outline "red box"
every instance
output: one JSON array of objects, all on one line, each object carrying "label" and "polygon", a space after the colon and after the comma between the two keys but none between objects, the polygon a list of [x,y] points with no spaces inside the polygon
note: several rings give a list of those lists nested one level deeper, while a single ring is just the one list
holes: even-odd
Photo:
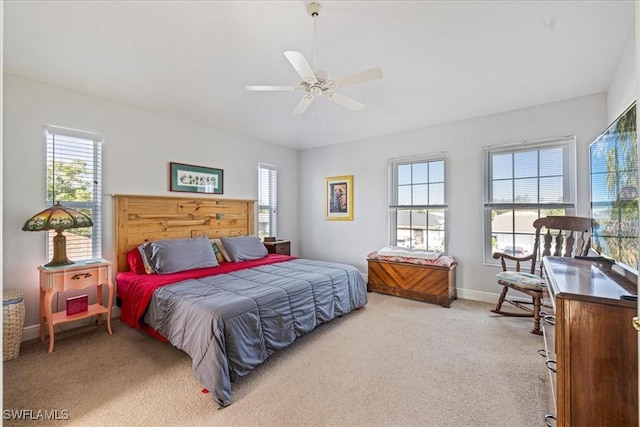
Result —
[{"label": "red box", "polygon": [[88,311],[88,295],[84,294],[85,295],[80,295],[75,297],[71,297],[66,299],[67,304],[66,305],[66,312],[67,316],[79,313]]}]

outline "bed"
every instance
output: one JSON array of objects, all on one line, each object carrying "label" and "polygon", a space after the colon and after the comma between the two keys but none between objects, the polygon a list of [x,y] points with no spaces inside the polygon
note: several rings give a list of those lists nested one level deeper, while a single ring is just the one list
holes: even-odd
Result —
[{"label": "bed", "polygon": [[[254,228],[254,201],[228,199],[115,195],[114,200],[118,303],[121,308],[121,321],[168,342],[190,355],[194,375],[222,408],[232,403],[231,384],[237,377],[246,375],[275,352],[284,349],[298,337],[311,331],[317,326],[367,305],[367,290],[363,277],[355,267],[346,264],[304,259],[278,254],[263,254],[252,236]],[[198,267],[173,271],[173,260],[178,264],[185,263]],[[227,262],[218,251],[220,246],[227,248],[233,260]],[[212,248],[216,261],[211,261],[207,243]],[[250,257],[246,254],[246,246],[257,252]],[[163,256],[171,260],[163,264],[157,262]],[[148,271],[151,263],[156,273]],[[193,245],[200,245],[196,254]],[[207,259],[203,265],[199,258]],[[144,262],[138,259],[140,252]]]}]

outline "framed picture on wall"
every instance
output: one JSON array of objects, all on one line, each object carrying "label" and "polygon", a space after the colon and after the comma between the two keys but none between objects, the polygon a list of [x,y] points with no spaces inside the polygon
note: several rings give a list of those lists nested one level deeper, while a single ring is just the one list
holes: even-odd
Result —
[{"label": "framed picture on wall", "polygon": [[353,175],[347,175],[343,176],[325,177],[325,220],[353,220]]},{"label": "framed picture on wall", "polygon": [[187,192],[218,194],[223,194],[223,170],[219,169],[171,162],[170,163],[170,191]]}]

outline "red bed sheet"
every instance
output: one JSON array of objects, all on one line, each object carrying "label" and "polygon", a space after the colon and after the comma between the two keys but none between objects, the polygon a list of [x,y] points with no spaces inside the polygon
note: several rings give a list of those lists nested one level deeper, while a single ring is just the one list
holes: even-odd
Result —
[{"label": "red bed sheet", "polygon": [[227,273],[244,269],[291,260],[296,257],[278,254],[271,254],[261,259],[238,262],[224,262],[218,267],[190,270],[177,273],[160,275],[156,274],[138,274],[131,272],[124,272],[118,273],[116,278],[118,295],[122,301],[120,320],[132,327],[147,329],[142,323],[142,318],[154,292],[157,288],[186,280]]}]

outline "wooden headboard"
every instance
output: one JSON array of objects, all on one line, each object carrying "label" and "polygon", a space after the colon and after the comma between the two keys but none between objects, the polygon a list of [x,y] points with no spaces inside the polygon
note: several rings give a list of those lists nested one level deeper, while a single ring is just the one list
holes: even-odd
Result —
[{"label": "wooden headboard", "polygon": [[147,241],[171,238],[185,238],[206,235],[212,238],[254,234],[254,200],[244,200],[222,199],[200,197],[170,197],[154,196],[114,195],[115,237],[117,272],[129,271],[126,256],[128,251]]}]

